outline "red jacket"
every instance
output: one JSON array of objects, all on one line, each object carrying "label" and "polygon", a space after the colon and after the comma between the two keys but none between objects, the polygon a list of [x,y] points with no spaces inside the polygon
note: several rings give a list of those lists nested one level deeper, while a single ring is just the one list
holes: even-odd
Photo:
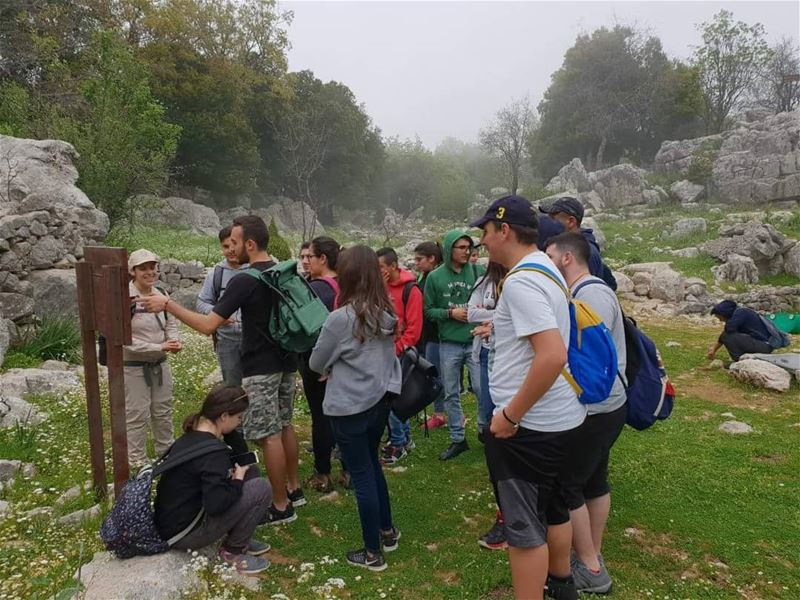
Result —
[{"label": "red jacket", "polygon": [[395,353],[399,356],[405,348],[415,346],[420,340],[423,322],[423,298],[422,293],[418,286],[414,286],[411,290],[406,305],[403,304],[403,292],[405,285],[409,282],[416,282],[416,278],[409,270],[399,269],[400,276],[395,282],[387,282],[387,289],[392,300],[399,322],[398,327],[399,335],[395,342]]}]

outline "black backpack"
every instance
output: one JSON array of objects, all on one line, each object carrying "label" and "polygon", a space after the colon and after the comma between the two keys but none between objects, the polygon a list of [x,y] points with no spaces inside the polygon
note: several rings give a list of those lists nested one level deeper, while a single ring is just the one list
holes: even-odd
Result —
[{"label": "black backpack", "polygon": [[153,480],[165,472],[204,455],[224,450],[230,452],[230,448],[222,441],[214,439],[204,441],[172,456],[171,449],[152,465],[141,470],[138,475],[124,485],[110,513],[101,525],[100,535],[106,549],[114,553],[116,557],[122,559],[140,555],[150,555],[166,552],[173,545],[188,534],[205,514],[203,508],[186,528],[168,540],[161,538],[156,527],[151,501]]}]

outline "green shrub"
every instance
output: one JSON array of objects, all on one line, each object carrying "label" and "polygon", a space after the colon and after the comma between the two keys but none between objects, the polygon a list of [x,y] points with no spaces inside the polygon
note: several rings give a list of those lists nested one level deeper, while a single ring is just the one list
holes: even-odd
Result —
[{"label": "green shrub", "polygon": [[2,366],[4,370],[16,368],[33,368],[37,367],[41,364],[42,360],[37,357],[15,350],[9,350],[6,354]]},{"label": "green shrub", "polygon": [[269,228],[268,226],[269,238],[268,251],[270,255],[278,261],[290,260],[292,257],[291,251],[286,240],[281,237],[279,233],[273,217],[270,221]]},{"label": "green shrub", "polygon": [[79,325],[76,318],[66,315],[44,317],[41,324],[32,334],[25,336],[12,347],[19,354],[23,354],[40,361],[49,360],[59,360],[74,363],[79,363],[81,359],[81,338]]},{"label": "green shrub", "polygon": [[693,154],[687,173],[687,179],[695,183],[705,186],[712,175],[714,163],[716,159],[718,151],[721,145],[721,140],[706,140]]}]

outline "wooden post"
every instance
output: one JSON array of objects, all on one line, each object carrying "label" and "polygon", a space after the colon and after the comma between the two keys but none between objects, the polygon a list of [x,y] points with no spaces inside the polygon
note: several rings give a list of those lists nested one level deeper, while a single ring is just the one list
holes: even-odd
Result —
[{"label": "wooden post", "polygon": [[[107,351],[108,383],[109,393],[115,495],[117,496],[130,477],[128,459],[123,360],[122,344],[130,343],[130,332],[127,341],[125,340],[123,323],[130,323],[130,302],[127,281],[127,270],[118,265],[103,265],[105,277],[107,297],[109,301],[109,325]],[[121,293],[120,282],[124,283],[124,297]]]},{"label": "wooden post", "polygon": [[95,498],[99,501],[105,498],[107,493],[107,477],[105,465],[102,415],[95,341],[95,319],[93,287],[93,269],[90,263],[83,262],[76,265],[76,273],[79,311],[81,327],[83,362],[87,407],[91,466]]}]

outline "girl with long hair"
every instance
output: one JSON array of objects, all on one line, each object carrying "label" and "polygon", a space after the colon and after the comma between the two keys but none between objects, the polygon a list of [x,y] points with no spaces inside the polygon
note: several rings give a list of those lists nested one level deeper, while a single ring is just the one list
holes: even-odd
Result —
[{"label": "girl with long hair", "polygon": [[309,360],[310,368],[328,378],[323,405],[324,413],[329,416],[334,437],[349,471],[357,502],[362,531],[363,548],[346,553],[348,564],[382,572],[387,566],[383,553],[397,549],[400,532],[393,525],[388,488],[379,460],[379,445],[387,420],[392,398],[401,392],[401,366],[395,354],[394,341],[397,320],[380,271],[377,255],[370,247],[359,245],[342,251],[338,258],[339,307],[329,315]]}]

